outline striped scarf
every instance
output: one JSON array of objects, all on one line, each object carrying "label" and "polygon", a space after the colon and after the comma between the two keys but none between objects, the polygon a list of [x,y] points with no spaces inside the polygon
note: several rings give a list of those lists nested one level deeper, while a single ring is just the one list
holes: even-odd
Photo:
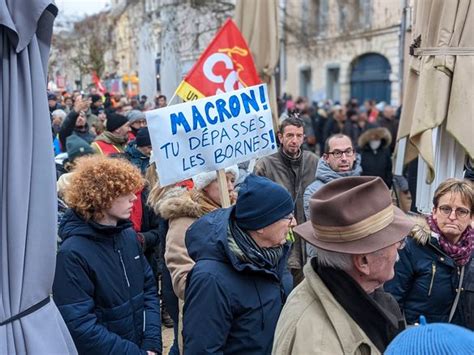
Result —
[{"label": "striped scarf", "polygon": [[228,244],[231,251],[242,261],[253,264],[258,267],[270,270],[276,268],[283,254],[283,245],[277,247],[265,248],[259,247],[252,237],[238,226],[231,218],[228,228]]}]

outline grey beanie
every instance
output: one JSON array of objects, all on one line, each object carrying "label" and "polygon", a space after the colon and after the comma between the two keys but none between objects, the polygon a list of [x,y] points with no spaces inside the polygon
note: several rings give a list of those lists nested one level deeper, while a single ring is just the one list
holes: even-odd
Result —
[{"label": "grey beanie", "polygon": [[130,123],[132,123],[138,120],[145,119],[146,119],[146,117],[144,113],[138,110],[131,110],[127,115],[127,119],[128,119]]}]

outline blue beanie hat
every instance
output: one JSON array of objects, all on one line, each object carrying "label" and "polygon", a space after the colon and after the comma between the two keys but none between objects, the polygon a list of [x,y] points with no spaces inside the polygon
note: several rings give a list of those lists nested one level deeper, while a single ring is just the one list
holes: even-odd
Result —
[{"label": "blue beanie hat", "polygon": [[251,174],[250,173],[241,185],[235,207],[235,219],[239,227],[245,230],[257,230],[265,227],[293,213],[294,205],[291,196],[286,189],[267,178]]},{"label": "blue beanie hat", "polygon": [[136,139],[136,143],[138,147],[151,146],[151,140],[149,132],[148,127],[144,127],[140,129],[139,129],[135,138]]},{"label": "blue beanie hat", "polygon": [[421,355],[451,355],[472,354],[474,349],[474,332],[462,327],[447,323],[434,323],[426,325],[422,320],[421,325],[408,328],[397,336],[388,346],[384,354],[387,355],[410,355],[414,354]]}]

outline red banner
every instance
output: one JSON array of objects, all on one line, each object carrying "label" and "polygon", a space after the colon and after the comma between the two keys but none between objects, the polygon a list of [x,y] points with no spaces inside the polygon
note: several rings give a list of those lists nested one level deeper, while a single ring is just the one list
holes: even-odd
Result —
[{"label": "red banner", "polygon": [[234,22],[229,18],[220,29],[210,44],[189,72],[176,90],[176,94],[185,101],[195,100],[201,98],[260,84],[261,80],[258,76],[252,56],[245,40]]},{"label": "red banner", "polygon": [[107,90],[102,83],[100,79],[95,71],[92,71],[92,79],[98,91],[102,94],[104,94]]}]

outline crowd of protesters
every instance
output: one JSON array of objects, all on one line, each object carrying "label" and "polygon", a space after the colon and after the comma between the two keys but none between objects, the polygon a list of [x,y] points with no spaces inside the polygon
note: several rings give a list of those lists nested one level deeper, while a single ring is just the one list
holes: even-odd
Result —
[{"label": "crowd of protesters", "polygon": [[415,210],[410,198],[410,168],[404,176],[392,176],[392,162],[401,109],[371,100],[359,104],[354,98],[344,105],[330,102],[309,103],[307,99],[284,96],[279,102],[278,153],[224,169],[231,208],[222,208],[216,172],[205,172],[173,185],[161,186],[156,171],[145,112],[168,105],[163,94],[151,100],[144,96],[131,99],[121,95],[100,94],[94,88],[88,93],[48,93],[58,181],[59,241],[53,295],[80,354],[162,354],[161,325],[174,328],[174,340],[169,354],[384,354],[469,354],[474,348],[474,248],[473,213],[474,196],[472,180],[449,179],[440,184],[433,198],[432,214],[411,216]]}]

